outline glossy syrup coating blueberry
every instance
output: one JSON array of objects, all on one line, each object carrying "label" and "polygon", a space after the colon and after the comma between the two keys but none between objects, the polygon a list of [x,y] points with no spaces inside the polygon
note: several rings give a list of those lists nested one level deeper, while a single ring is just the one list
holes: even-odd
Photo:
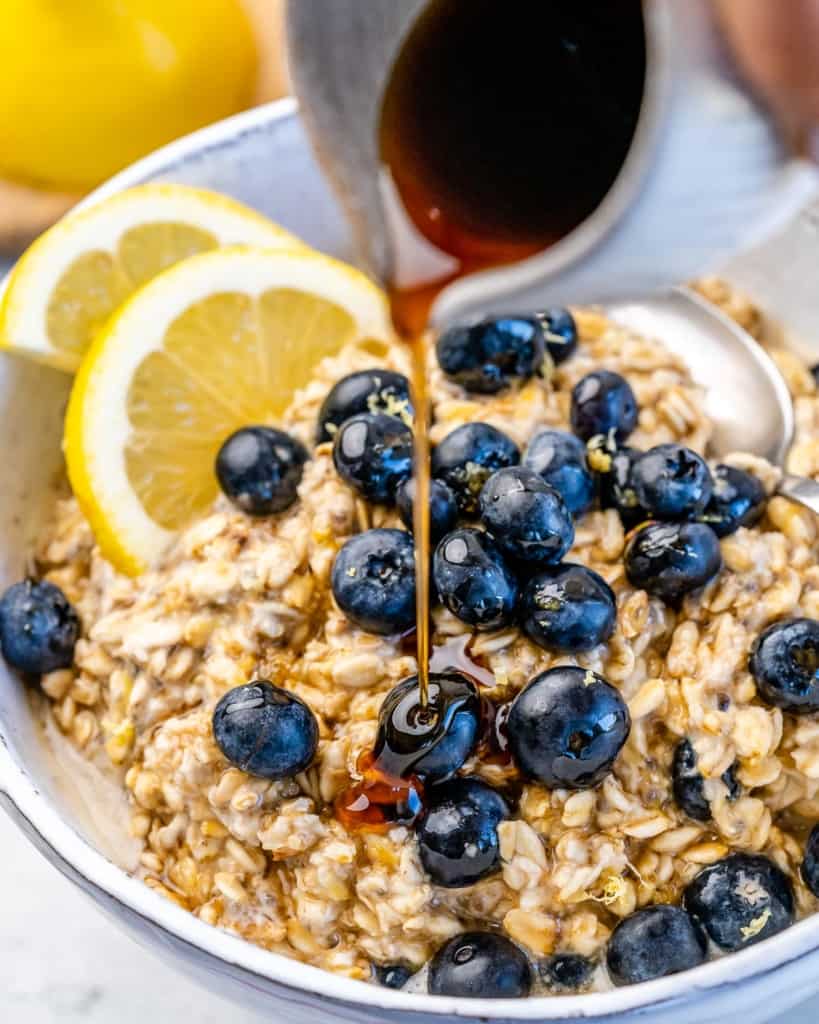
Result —
[{"label": "glossy syrup coating blueberry", "polygon": [[429,674],[429,702],[426,708],[422,706],[417,675],[409,677],[390,690],[381,707],[374,753],[376,761],[390,775],[401,778],[417,776],[430,784],[444,782],[454,776],[471,754],[478,740],[481,721],[481,701],[474,683],[456,671]]},{"label": "glossy syrup coating blueberry", "polygon": [[616,601],[613,591],[599,574],[581,565],[566,564],[536,575],[529,580],[523,589],[520,602],[520,619],[523,630],[530,639],[545,649],[568,653],[572,653],[588,650],[609,639],[614,630],[616,619]]},{"label": "glossy syrup coating blueberry", "polygon": [[787,876],[769,858],[759,855],[735,853],[701,871],[684,891],[683,905],[719,948],[727,952],[734,952],[767,939],[792,925],[795,919],[795,903],[792,885]]},{"label": "glossy syrup coating blueberry", "polygon": [[586,462],[586,449],[580,440],[573,435],[563,431],[547,429],[538,433],[529,444],[523,457],[522,465],[535,472],[561,495],[570,513],[577,518],[582,515],[592,506],[595,495],[595,482]]},{"label": "glossy syrup coating blueberry", "polygon": [[[451,489],[442,481],[432,479],[430,483],[430,498],[429,509],[431,542],[436,543],[445,535],[455,528],[458,518],[458,506]],[[397,508],[402,521],[409,531],[413,530],[413,519],[416,488],[416,482],[414,477],[407,480],[399,486],[396,496]]]},{"label": "glossy syrup coating blueberry", "polygon": [[431,460],[432,476],[445,482],[454,494],[460,510],[465,515],[477,514],[479,496],[485,482],[497,470],[518,464],[520,459],[519,450],[509,437],[494,427],[486,423],[474,422],[458,427],[443,439],[433,450]]},{"label": "glossy syrup coating blueberry", "polygon": [[807,841],[804,859],[801,868],[801,875],[805,884],[814,896],[819,897],[819,826],[815,826]]},{"label": "glossy syrup coating blueberry", "polygon": [[428,807],[416,826],[420,858],[426,872],[433,884],[448,888],[460,888],[471,885],[500,869],[498,824],[510,816],[510,808],[501,794],[479,779],[457,777],[448,782],[431,788],[427,793]]},{"label": "glossy syrup coating blueberry", "polygon": [[591,985],[595,969],[595,963],[588,958],[579,954],[567,953],[560,953],[542,960],[538,965],[538,972],[542,982],[549,992],[556,994],[578,993],[584,991]]},{"label": "glossy syrup coating blueberry", "polygon": [[572,391],[571,410],[571,425],[575,434],[586,441],[598,435],[611,438],[618,443],[626,440],[636,426],[638,417],[638,408],[635,396],[628,382],[620,375],[611,371],[602,370],[592,372],[581,379]]},{"label": "glossy syrup coating blueberry", "polygon": [[80,622],[76,612],[60,588],[50,582],[33,580],[29,578],[11,586],[0,599],[0,647],[6,663],[21,671],[35,676],[71,666],[80,629]]},{"label": "glossy syrup coating blueberry", "polygon": [[773,623],[759,635],[752,646],[749,667],[756,683],[759,697],[768,704],[798,715],[819,711],[819,622],[806,618],[792,618]]},{"label": "glossy syrup coating blueberry", "polygon": [[655,905],[638,911],[619,923],[612,934],[607,949],[607,967],[612,981],[618,987],[646,982],[692,969],[706,961],[707,943],[705,935],[684,908],[670,905]]},{"label": "glossy syrup coating blueberry", "polygon": [[454,531],[443,538],[436,548],[433,559],[433,574],[435,586],[440,599],[457,618],[479,630],[494,630],[513,623],[518,595],[518,582],[494,540],[486,533],[477,529],[463,528]]},{"label": "glossy syrup coating blueberry", "polygon": [[634,464],[642,453],[637,449],[624,445],[618,445],[600,435],[589,441],[587,448],[587,463],[593,471],[597,482],[600,506],[603,509],[613,508],[617,511],[623,524],[628,531],[648,518],[646,511],[640,506],[631,482],[631,475]]},{"label": "glossy syrup coating blueberry", "polygon": [[214,738],[221,751],[232,765],[249,774],[272,780],[291,778],[309,766],[315,756],[318,740],[318,727],[314,714],[302,700],[293,694],[265,680],[260,680],[230,690],[218,703],[214,711],[212,725]]},{"label": "glossy syrup coating blueberry", "polygon": [[318,443],[333,440],[338,428],[349,418],[362,413],[382,413],[397,417],[411,427],[412,411],[408,379],[402,374],[383,369],[374,368],[353,373],[339,380],[325,398],[319,413],[316,439]]},{"label": "glossy syrup coating blueberry", "polygon": [[659,445],[642,454],[634,463],[631,472],[630,481],[639,505],[647,511],[650,518],[662,520],[686,520],[695,518],[704,511],[711,497],[713,486],[710,471],[702,457],[692,450],[680,444],[672,443]]},{"label": "glossy syrup coating blueberry", "polygon": [[[695,821],[708,822],[712,817],[711,807],[705,795],[705,780],[699,770],[696,752],[688,739],[683,739],[676,747],[674,752],[671,771],[673,792],[675,801],[682,811]],[[721,779],[728,790],[728,799],[733,802],[737,800],[741,794],[741,787],[737,779],[735,765],[723,772]]]},{"label": "glossy syrup coating blueberry", "polygon": [[527,380],[540,369],[543,362],[545,347],[544,329],[539,319],[524,317],[488,318],[473,325],[453,328],[441,334],[436,345],[437,358],[443,372],[470,392],[485,394],[494,394],[516,381]]},{"label": "glossy syrup coating blueberry", "polygon": [[487,481],[480,494],[479,509],[482,522],[504,555],[514,562],[531,568],[559,563],[574,541],[574,524],[570,513],[560,494],[532,470],[516,465],[494,473]]},{"label": "glossy syrup coating blueberry", "polygon": [[513,701],[507,722],[508,743],[514,762],[525,777],[540,782],[548,788],[587,789],[597,785],[610,771],[630,732],[631,721],[628,709],[619,692],[600,676],[589,670],[571,666],[564,666],[548,670],[535,677]]},{"label": "glossy syrup coating blueberry", "polygon": [[223,443],[216,457],[216,474],[222,491],[231,502],[244,512],[253,516],[266,516],[284,511],[295,502],[304,467],[309,458],[308,452],[300,442],[283,431],[264,426],[253,426],[238,430]]},{"label": "glossy syrup coating blueberry", "polygon": [[576,350],[578,342],[578,332],[575,320],[569,310],[563,307],[553,307],[541,313],[538,317],[543,327],[547,350],[555,366],[559,365],[573,355]]},{"label": "glossy syrup coating blueberry", "polygon": [[528,996],[532,985],[532,972],[528,959],[519,947],[503,936],[495,932],[473,931],[456,936],[439,949],[429,964],[428,987],[429,994],[476,998],[518,998]]},{"label": "glossy syrup coating blueberry", "polygon": [[720,464],[715,469],[713,475],[713,491],[710,501],[699,518],[710,526],[720,538],[730,535],[740,528],[754,525],[761,517],[765,509],[766,495],[764,488],[759,479],[752,474],[734,467]]},{"label": "glossy syrup coating blueberry", "polygon": [[625,553],[626,574],[633,586],[640,588],[672,605],[680,602],[686,594],[705,585],[721,570],[722,562],[719,541],[712,529],[700,523],[649,523],[639,529],[630,542]]},{"label": "glossy syrup coating blueberry", "polygon": [[399,990],[403,988],[412,976],[414,972],[412,968],[402,964],[384,965],[373,964],[372,969],[373,979],[380,985],[392,989]]},{"label": "glossy syrup coating blueberry", "polygon": [[338,606],[353,623],[368,632],[380,635],[401,634],[414,627],[416,619],[414,546],[411,536],[403,530],[389,529],[373,529],[354,536],[343,545],[334,562],[331,578],[332,591]]},{"label": "glossy syrup coating blueberry", "polygon": [[413,443],[411,429],[400,419],[380,413],[372,414],[368,413],[355,416],[345,421],[336,433],[333,449],[333,459],[336,470],[343,480],[366,499],[379,504],[390,505],[395,502],[397,487],[411,476]]}]

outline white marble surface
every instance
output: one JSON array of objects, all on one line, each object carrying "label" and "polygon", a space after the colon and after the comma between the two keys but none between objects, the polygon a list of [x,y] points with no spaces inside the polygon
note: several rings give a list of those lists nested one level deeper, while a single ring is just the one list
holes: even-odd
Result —
[{"label": "white marble surface", "polygon": [[[120,934],[89,902],[38,855],[0,811],[0,862],[4,866],[0,879],[0,1021],[21,1024],[176,1024],[181,1019],[201,1024],[270,1024],[275,1018],[244,1013],[196,987]],[[796,1012],[776,1024],[815,1024],[817,1017],[815,1006]]]}]

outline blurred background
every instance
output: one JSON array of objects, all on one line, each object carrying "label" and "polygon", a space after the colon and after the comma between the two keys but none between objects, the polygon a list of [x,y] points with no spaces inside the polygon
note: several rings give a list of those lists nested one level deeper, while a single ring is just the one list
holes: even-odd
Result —
[{"label": "blurred background", "polygon": [[244,109],[286,95],[288,88],[283,48],[283,0],[2,0],[0,23],[0,264],[8,261],[88,191],[128,164],[171,140]]}]

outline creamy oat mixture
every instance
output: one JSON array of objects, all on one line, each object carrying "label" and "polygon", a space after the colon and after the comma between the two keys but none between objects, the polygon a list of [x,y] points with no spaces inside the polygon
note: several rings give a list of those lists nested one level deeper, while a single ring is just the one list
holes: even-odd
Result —
[{"label": "creamy oat mixture", "polygon": [[[616,511],[593,511],[579,521],[570,559],[592,567],[611,584],[618,600],[617,628],[610,642],[575,658],[542,651],[515,629],[479,635],[439,607],[434,614],[436,644],[463,635],[470,655],[494,675],[491,700],[506,700],[544,668],[575,663],[600,673],[623,693],[634,724],[611,775],[596,789],[569,793],[525,784],[514,818],[499,824],[502,871],[462,891],[433,887],[424,875],[411,830],[349,834],[332,815],[332,802],[356,777],[356,759],[373,746],[378,708],[389,689],[417,668],[407,646],[354,629],[333,604],[328,579],[336,552],[352,534],[372,526],[400,526],[395,511],[369,506],[340,481],[325,443],[306,467],[297,504],[279,517],[251,520],[221,497],[208,514],[185,531],[158,569],[133,580],[118,575],[101,556],[74,499],[63,500],[37,554],[44,577],[61,587],[83,619],[74,668],[50,673],[41,681],[59,729],[93,762],[117,774],[130,805],[130,834],[140,843],[139,874],[146,884],[207,922],[274,951],[353,978],[371,979],[371,963],[422,966],[447,939],[475,925],[497,926],[536,958],[556,951],[598,955],[617,922],[647,904],[674,902],[696,874],[734,849],[764,852],[790,875],[801,914],[817,909],[799,874],[807,826],[819,818],[819,721],[815,715],[798,718],[759,702],[747,665],[749,646],[763,627],[787,615],[819,618],[819,544],[814,516],[773,496],[762,523],[722,540],[723,572],[675,611],[627,583],[623,567],[624,531]],[[630,381],[640,405],[639,426],[628,442],[640,448],[676,440],[704,453],[711,429],[702,412],[702,396],[680,361],[656,342],[617,329],[593,311],[577,314],[582,347],[548,382],[538,378],[497,396],[475,398],[433,370],[434,442],[471,419],[492,423],[522,446],[543,426],[567,427],[570,389],[595,367],[617,370]],[[314,710],[321,730],[316,763],[294,780],[270,783],[228,765],[211,735],[212,710],[227,689],[264,677],[296,693]],[[332,384],[347,373],[375,365],[407,371],[400,348],[373,350],[372,343],[324,361],[286,414],[284,427],[311,446],[319,407]],[[790,468],[819,475],[819,396],[813,376],[794,355],[775,350],[795,400],[798,434]],[[714,820],[701,825],[681,813],[670,794],[670,764],[674,747],[685,736],[693,743]],[[703,288],[751,331],[760,328],[754,309],[714,281]],[[725,461],[754,472],[770,492],[778,474],[770,465],[741,453]],[[515,769],[472,761],[465,768],[501,785]],[[734,763],[743,794],[732,803],[722,776]]]}]

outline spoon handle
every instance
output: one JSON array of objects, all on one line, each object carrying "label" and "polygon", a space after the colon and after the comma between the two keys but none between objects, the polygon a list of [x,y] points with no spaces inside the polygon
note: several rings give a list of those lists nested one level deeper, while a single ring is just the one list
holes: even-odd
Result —
[{"label": "spoon handle", "polygon": [[786,473],[782,478],[777,489],[779,494],[809,509],[819,515],[819,482],[810,478]]}]

